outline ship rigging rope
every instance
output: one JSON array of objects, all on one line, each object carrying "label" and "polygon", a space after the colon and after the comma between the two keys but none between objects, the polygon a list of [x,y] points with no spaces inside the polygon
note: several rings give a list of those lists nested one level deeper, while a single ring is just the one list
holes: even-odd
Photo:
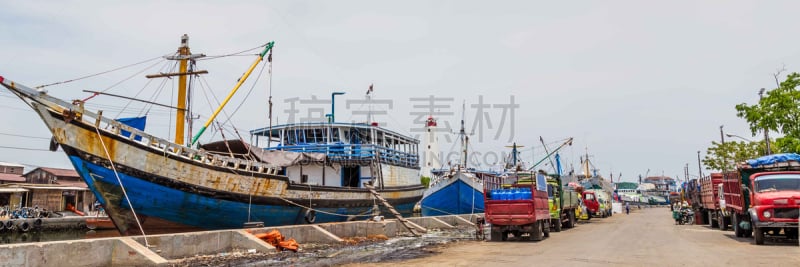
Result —
[{"label": "ship rigging rope", "polygon": [[[159,72],[163,72],[166,69],[174,69],[178,62],[173,62],[171,68],[169,68],[170,64],[168,63],[163,65],[159,70]],[[137,98],[144,90],[145,88],[149,86],[153,79],[149,79],[147,83],[132,97]],[[141,116],[143,112],[146,116],[150,111],[153,105],[151,105],[145,110],[143,107],[138,113],[137,117]],[[162,90],[166,83],[168,79],[162,79],[162,80],[157,90],[158,91]],[[129,100],[117,116],[118,118],[122,112],[126,110],[133,101]],[[155,103],[155,94],[148,100]]]},{"label": "ship rigging rope", "polygon": [[139,62],[123,66],[109,70],[93,74],[72,79],[43,85],[35,86],[37,87],[34,88],[39,89],[50,86],[55,85],[67,83],[80,80],[97,76],[105,74],[130,67],[142,64],[161,58],[163,58],[163,56],[159,56],[157,57],[156,57]]},{"label": "ship rigging rope", "polygon": [[85,102],[93,98],[101,93],[105,92],[131,79],[148,70],[154,67],[160,63],[161,62],[157,62],[154,64],[150,65],[147,67],[141,70],[114,84],[104,89],[97,93],[94,93],[90,96],[82,100]]},{"label": "ship rigging rope", "polygon": [[[421,207],[425,207],[425,208],[440,212],[449,215],[460,215],[458,214],[452,213],[442,210],[434,208],[427,206],[421,205]],[[481,211],[479,208],[477,211]]]},{"label": "ship rigging rope", "polygon": [[117,170],[103,139],[98,127],[94,127],[104,149],[106,155],[122,191],[133,215],[142,234],[146,247],[150,247],[147,238],[146,234],[136,213],[134,207],[131,203],[125,188],[120,178]]},{"label": "ship rigging rope", "polygon": [[239,52],[228,54],[212,56],[208,56],[201,58],[195,59],[198,60],[207,60],[225,57],[234,56],[245,56],[260,55],[258,54],[242,54],[245,53],[259,49],[264,47],[268,45],[268,43],[265,43],[265,44],[252,48],[244,50]]}]

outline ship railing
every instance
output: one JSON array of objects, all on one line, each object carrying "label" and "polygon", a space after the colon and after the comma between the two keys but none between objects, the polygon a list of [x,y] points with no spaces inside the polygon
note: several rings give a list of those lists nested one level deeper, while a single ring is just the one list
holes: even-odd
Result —
[{"label": "ship railing", "polygon": [[[109,134],[128,139],[130,141],[142,144],[171,155],[207,165],[223,167],[231,170],[270,174],[276,174],[280,168],[269,163],[247,160],[226,156],[213,154],[181,145],[156,137],[145,132],[112,119],[102,116],[102,111],[94,112],[85,110],[82,101],[76,101],[72,103],[50,96],[43,90],[36,90],[23,85],[8,81],[14,88],[32,100],[42,104],[57,113],[68,114],[83,123],[93,126],[99,130]],[[121,132],[126,131],[126,136]]]},{"label": "ship railing", "polygon": [[374,160],[378,153],[380,162],[407,167],[418,167],[419,156],[415,154],[405,152],[387,147],[370,144],[352,144],[334,143],[332,144],[307,144],[284,146],[280,146],[265,148],[267,150],[276,150],[296,152],[323,153],[330,159],[350,161],[355,160]]}]

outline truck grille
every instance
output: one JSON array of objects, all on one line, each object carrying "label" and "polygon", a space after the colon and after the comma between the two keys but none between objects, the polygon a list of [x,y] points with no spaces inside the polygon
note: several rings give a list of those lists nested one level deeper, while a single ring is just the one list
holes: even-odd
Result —
[{"label": "truck grille", "polygon": [[779,208],[774,210],[774,218],[797,219],[800,214],[800,210],[796,208]]}]

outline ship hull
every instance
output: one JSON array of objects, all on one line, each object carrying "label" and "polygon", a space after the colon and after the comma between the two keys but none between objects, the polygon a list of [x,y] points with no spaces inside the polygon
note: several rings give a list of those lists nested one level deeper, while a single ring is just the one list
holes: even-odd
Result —
[{"label": "ship hull", "polygon": [[[144,177],[137,177],[125,172],[127,168],[119,164],[115,165],[117,172],[86,160],[77,155],[69,155],[72,164],[101,202],[112,219],[125,230],[125,234],[137,234],[138,228],[135,217],[139,219],[145,231],[168,232],[169,230],[184,231],[207,229],[228,229],[241,228],[245,222],[252,221],[262,222],[267,226],[302,224],[310,223],[306,217],[306,208],[292,205],[280,198],[256,197],[252,202],[243,200],[249,196],[241,196],[239,201],[232,194],[224,198],[225,192],[214,192],[194,193],[180,189],[189,185],[169,184],[169,179],[152,175]],[[344,221],[354,218],[347,215],[370,215],[375,205],[371,198],[359,199],[327,200],[319,199],[313,200],[315,213],[313,223]],[[398,211],[406,215],[411,214],[414,203],[420,199],[412,196],[406,199],[394,199],[389,201]],[[130,200],[130,205],[125,198],[119,181],[121,181]],[[305,199],[289,199],[293,202],[309,202]],[[327,214],[322,212],[334,213],[338,215]]]},{"label": "ship hull", "polygon": [[455,174],[453,178],[440,181],[429,188],[424,195],[420,205],[423,216],[433,216],[459,214],[463,214],[480,213],[484,212],[484,205],[483,186],[474,175],[459,172]]}]

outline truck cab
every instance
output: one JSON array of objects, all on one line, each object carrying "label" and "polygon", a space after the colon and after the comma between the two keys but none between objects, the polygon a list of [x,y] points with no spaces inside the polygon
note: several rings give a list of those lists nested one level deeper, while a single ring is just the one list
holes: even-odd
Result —
[{"label": "truck cab", "polygon": [[[548,204],[550,215],[552,220],[560,219],[561,214],[560,187],[555,179],[549,178],[547,180]],[[557,232],[560,231],[560,227],[558,227]],[[551,225],[555,225],[553,222]]]},{"label": "truck cab", "polygon": [[582,197],[584,204],[585,205],[589,215],[590,218],[592,214],[596,214],[600,209],[600,204],[597,197],[596,196],[595,192],[589,191],[586,191],[582,192]]},{"label": "truck cab", "polygon": [[577,217],[576,210],[579,206],[578,194],[571,187],[562,184],[561,176],[556,175],[548,175],[547,178],[548,204],[550,214],[551,222],[550,224],[555,232],[560,232],[564,228],[570,228],[574,227]]},{"label": "truck cab", "polygon": [[787,237],[793,238],[797,238],[798,232],[798,218],[800,215],[800,171],[787,171],[783,172],[764,172],[751,175],[751,184],[749,190],[744,190],[750,192],[751,206],[748,210],[753,228],[753,234],[755,238],[756,244],[763,244],[765,234],[778,235],[782,230]]}]

